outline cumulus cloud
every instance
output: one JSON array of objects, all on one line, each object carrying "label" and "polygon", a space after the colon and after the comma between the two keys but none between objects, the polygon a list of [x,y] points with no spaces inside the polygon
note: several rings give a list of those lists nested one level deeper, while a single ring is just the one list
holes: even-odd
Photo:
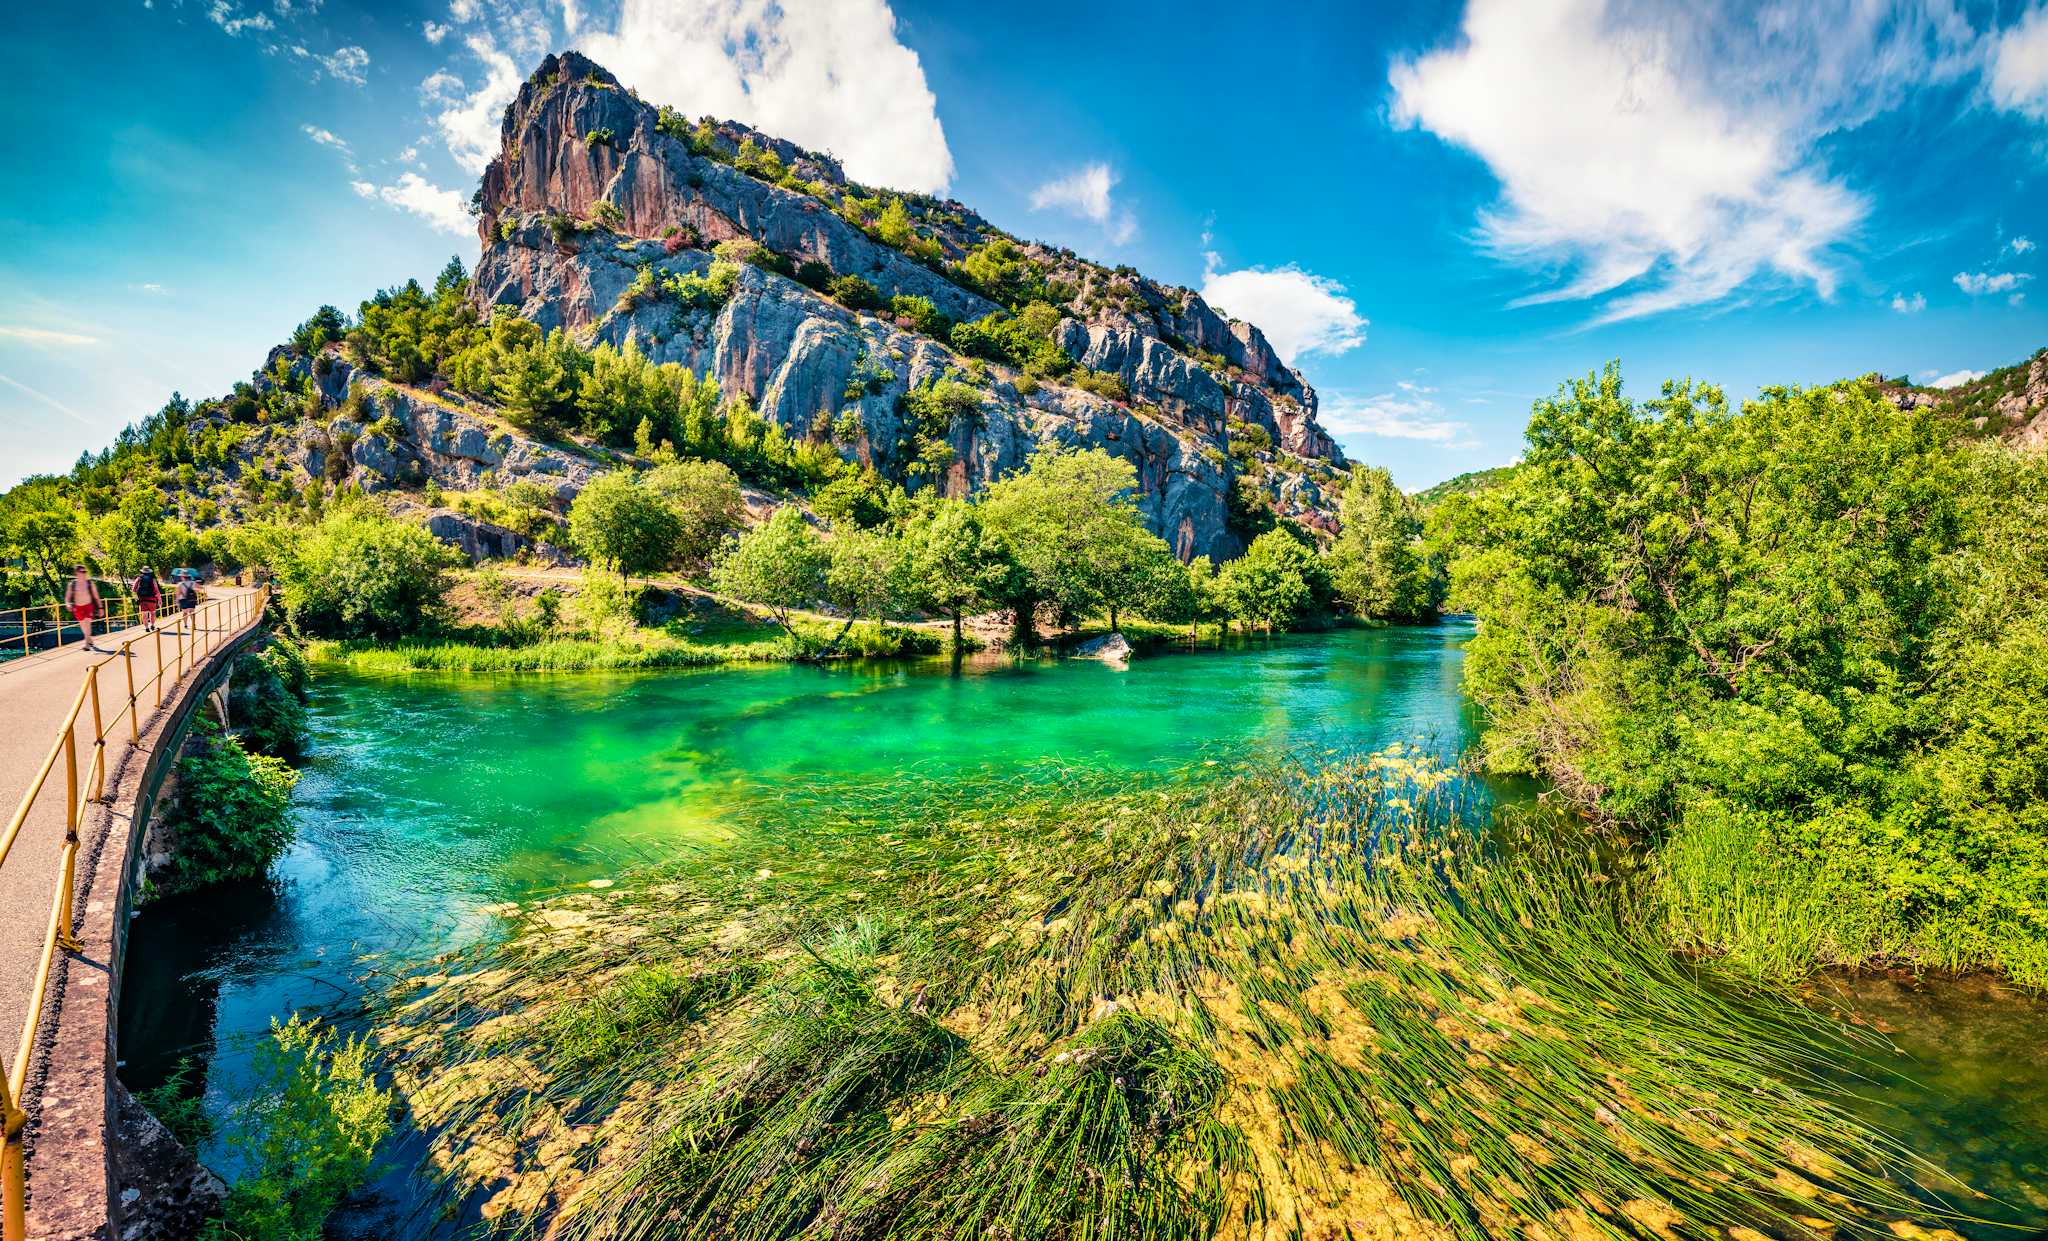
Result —
[{"label": "cumulus cloud", "polygon": [[1953,282],[1961,291],[1972,296],[1978,296],[2007,292],[2031,279],[2030,273],[2002,272],[1959,272],[1953,278]]},{"label": "cumulus cloud", "polygon": [[2025,255],[2036,248],[2035,243],[2029,238],[2025,236],[2015,236],[2007,241],[2004,252],[2017,256]]},{"label": "cumulus cloud", "polygon": [[97,337],[73,332],[19,325],[0,325],[0,339],[19,341],[26,344],[41,346],[66,347],[92,346],[100,343]]},{"label": "cumulus cloud", "polygon": [[476,225],[468,214],[466,198],[458,191],[435,186],[415,172],[408,171],[401,174],[396,183],[379,187],[363,181],[352,182],[352,187],[359,196],[377,199],[418,216],[439,231],[460,235],[474,233]]},{"label": "cumulus cloud", "polygon": [[244,16],[229,0],[212,0],[207,12],[209,19],[231,36],[237,36],[246,31],[264,32],[273,29],[274,24],[269,15],[260,12]]},{"label": "cumulus cloud", "polygon": [[1129,241],[1137,229],[1136,219],[1128,209],[1118,207],[1113,199],[1113,189],[1120,178],[1106,163],[1096,162],[1040,186],[1033,192],[1030,202],[1033,210],[1055,209],[1083,218],[1102,228],[1110,241],[1119,244]]},{"label": "cumulus cloud", "polygon": [[1217,254],[1207,254],[1201,296],[1219,311],[1257,325],[1287,365],[1306,353],[1340,354],[1363,344],[1369,321],[1357,314],[1356,305],[1338,281],[1305,271],[1295,264],[1273,269],[1255,267],[1223,272]]},{"label": "cumulus cloud", "polygon": [[586,52],[647,98],[669,104],[689,115],[707,114],[738,119],[800,144],[834,153],[857,180],[908,190],[938,192],[949,186],[954,164],[919,57],[897,38],[895,15],[885,0],[626,0],[611,30],[590,29],[579,41]]},{"label": "cumulus cloud", "polygon": [[1832,249],[1852,236],[1868,209],[1862,197],[1829,173],[1814,149],[1822,135],[1855,125],[1891,105],[1910,87],[1967,73],[1973,36],[1963,18],[1943,8],[1870,0],[1766,8],[1577,0],[1470,0],[1457,43],[1392,66],[1393,120],[1476,154],[1500,182],[1500,198],[1478,220],[1482,241],[1503,258],[1566,273],[1562,282],[1516,303],[1599,298],[1598,323],[1714,302],[1761,278],[1805,286],[1831,297],[1838,281]]},{"label": "cumulus cloud", "polygon": [[1432,390],[1401,383],[1398,390],[1369,395],[1340,391],[1327,392],[1319,406],[1318,421],[1336,437],[1363,436],[1452,444],[1465,439],[1467,424],[1448,418],[1440,406],[1428,395]]},{"label": "cumulus cloud", "polygon": [[366,71],[370,58],[362,46],[342,46],[329,54],[318,56],[319,61],[331,77],[357,85],[364,85],[366,81]]},{"label": "cumulus cloud", "polygon": [[2048,7],[2037,6],[2010,27],[1992,36],[1984,86],[1991,100],[1999,106],[2048,124]]},{"label": "cumulus cloud", "polygon": [[1916,292],[1909,296],[1895,293],[1890,302],[1891,310],[1901,314],[1915,314],[1925,309],[1926,299],[1922,293]]},{"label": "cumulus cloud", "polygon": [[452,156],[461,167],[474,174],[481,174],[497,151],[503,111],[513,100],[523,79],[517,66],[488,35],[478,34],[466,37],[465,46],[485,67],[485,81],[473,92],[464,95],[464,81],[443,69],[422,81],[421,94],[428,102],[446,104],[433,118]]},{"label": "cumulus cloud", "polygon": [[450,26],[430,20],[423,21],[422,31],[428,43],[432,45],[439,45],[450,31]]},{"label": "cumulus cloud", "polygon": [[1987,372],[1964,369],[1942,375],[1932,380],[1930,386],[1939,389],[1951,389],[1983,377]]}]

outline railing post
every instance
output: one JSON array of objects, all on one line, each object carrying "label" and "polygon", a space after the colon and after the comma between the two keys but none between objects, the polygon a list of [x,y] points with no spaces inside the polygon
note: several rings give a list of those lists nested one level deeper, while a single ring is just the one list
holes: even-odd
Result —
[{"label": "railing post", "polygon": [[163,631],[159,627],[155,632],[156,669],[155,680],[157,695],[156,706],[160,709],[163,704],[163,675],[164,667],[162,645]]},{"label": "railing post", "polygon": [[131,743],[139,743],[139,724],[135,690],[132,642],[124,649],[127,653],[123,660],[124,671],[126,675],[127,691],[128,715],[131,728]]},{"label": "railing post", "polygon": [[4,1071],[0,1069],[0,1132],[4,1132],[4,1149],[0,1149],[0,1235],[7,1241],[26,1241],[24,1139],[27,1116],[14,1099]]},{"label": "railing post", "polygon": [[100,665],[93,665],[87,672],[93,711],[95,763],[93,801],[104,801],[104,786],[105,764],[103,760],[105,740],[99,689],[97,683],[97,672]]}]

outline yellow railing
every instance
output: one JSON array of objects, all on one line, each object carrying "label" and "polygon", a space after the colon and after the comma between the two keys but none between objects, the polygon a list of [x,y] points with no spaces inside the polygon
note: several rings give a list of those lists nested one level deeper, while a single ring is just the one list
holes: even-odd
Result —
[{"label": "yellow railing", "polygon": [[55,634],[55,645],[63,645],[65,630],[77,629],[86,636],[98,636],[137,619],[136,603],[132,598],[119,597],[104,600],[91,632],[72,618],[68,607],[55,603],[0,609],[0,658],[26,656],[35,652],[31,641]]},{"label": "yellow railing", "polygon": [[[0,837],[1,867],[61,761],[65,775],[65,833],[48,925],[14,1059],[0,1086],[0,1121],[4,1121],[4,1150],[0,1150],[0,1241],[26,1241],[24,1132],[27,1119],[22,1103],[49,977],[59,948],[70,952],[80,947],[73,936],[73,893],[81,828],[88,804],[104,799],[106,742],[125,720],[131,743],[139,741],[143,711],[162,707],[168,687],[175,686],[197,663],[259,615],[268,602],[269,587],[208,601],[189,613],[168,612],[162,624],[176,628],[132,633],[114,647],[115,654],[90,664],[49,752]],[[138,685],[135,675],[135,647],[153,643],[157,671]],[[89,707],[91,723],[90,756],[80,761],[79,718]],[[100,673],[117,659],[123,671],[122,683],[103,694]],[[111,717],[105,715],[105,696],[119,705]]]}]

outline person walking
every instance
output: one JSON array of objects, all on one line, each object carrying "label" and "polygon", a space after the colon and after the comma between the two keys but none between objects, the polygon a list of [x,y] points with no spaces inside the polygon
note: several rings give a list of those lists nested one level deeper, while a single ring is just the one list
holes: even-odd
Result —
[{"label": "person walking", "polygon": [[188,632],[197,633],[196,625],[192,625],[199,600],[199,591],[196,581],[189,577],[180,577],[175,590],[175,601],[180,613],[180,623],[188,626]]},{"label": "person walking", "polygon": [[144,566],[132,583],[132,587],[140,620],[145,632],[153,631],[161,599],[161,586],[151,567]]},{"label": "person walking", "polygon": [[95,644],[93,624],[98,614],[101,598],[97,586],[89,576],[85,565],[75,566],[74,575],[66,585],[65,602],[73,618],[83,631],[85,640],[83,649],[88,652],[109,653]]}]

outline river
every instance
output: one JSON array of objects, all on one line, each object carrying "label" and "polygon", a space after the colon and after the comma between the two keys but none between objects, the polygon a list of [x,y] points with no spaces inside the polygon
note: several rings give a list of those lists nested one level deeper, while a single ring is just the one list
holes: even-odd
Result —
[{"label": "river", "polygon": [[[636,864],[718,841],[751,812],[794,793],[808,800],[891,781],[1054,777],[1063,765],[1139,771],[1229,757],[1414,743],[1449,755],[1469,742],[1473,721],[1458,688],[1468,621],[1282,638],[1229,652],[1141,659],[1125,670],[1085,661],[983,661],[955,673],[942,661],[831,666],[771,665],[657,674],[367,679],[328,673],[315,680],[313,752],[295,795],[299,833],[271,883],[150,907],[135,924],[122,997],[123,1078],[138,1090],[156,1084],[186,1056],[204,1063],[208,1109],[223,1110],[248,1082],[248,1048],[276,1018],[301,1010],[345,1014],[377,978],[491,930],[490,906],[611,877]],[[1824,979],[1818,1000],[1862,1015],[1897,1044],[1896,1075],[1844,1088],[1865,1096],[1858,1107],[1988,1198],[1970,1204],[1987,1217],[2038,1228],[2048,1224],[2048,1006],[1983,980]]]}]

